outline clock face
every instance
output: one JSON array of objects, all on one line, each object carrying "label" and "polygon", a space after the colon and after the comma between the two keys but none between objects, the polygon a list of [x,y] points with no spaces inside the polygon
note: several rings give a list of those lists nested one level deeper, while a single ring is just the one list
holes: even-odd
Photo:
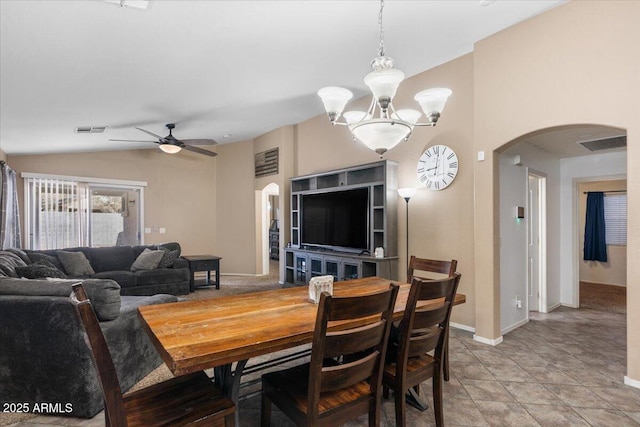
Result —
[{"label": "clock face", "polygon": [[443,145],[435,145],[425,150],[418,161],[417,168],[417,173],[419,181],[429,189],[434,190],[441,190],[449,186],[453,181],[457,174],[459,165],[457,155],[450,147]]}]

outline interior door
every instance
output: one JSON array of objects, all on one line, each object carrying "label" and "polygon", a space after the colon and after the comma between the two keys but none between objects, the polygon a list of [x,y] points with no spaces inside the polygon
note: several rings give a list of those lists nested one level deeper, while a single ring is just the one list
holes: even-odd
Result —
[{"label": "interior door", "polygon": [[529,311],[539,311],[540,273],[540,261],[539,257],[540,251],[540,219],[539,214],[540,210],[539,185],[539,180],[536,176],[528,175],[528,210],[527,214],[528,220],[527,234],[528,246],[527,255],[528,273],[527,277],[528,285],[528,307]]}]

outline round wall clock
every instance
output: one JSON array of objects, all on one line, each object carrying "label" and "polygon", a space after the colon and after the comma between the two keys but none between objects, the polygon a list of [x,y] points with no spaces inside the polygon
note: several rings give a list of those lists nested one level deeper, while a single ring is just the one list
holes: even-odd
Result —
[{"label": "round wall clock", "polygon": [[434,190],[441,190],[449,186],[453,181],[457,174],[459,165],[457,155],[450,147],[443,145],[435,145],[426,149],[419,159],[417,165],[417,174],[420,182],[429,189]]}]

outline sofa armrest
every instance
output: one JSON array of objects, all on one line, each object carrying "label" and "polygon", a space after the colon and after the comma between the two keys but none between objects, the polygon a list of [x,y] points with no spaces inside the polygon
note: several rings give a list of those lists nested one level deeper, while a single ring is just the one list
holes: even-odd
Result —
[{"label": "sofa armrest", "polygon": [[121,306],[120,285],[116,282],[112,280],[100,279],[83,279],[74,280],[56,279],[52,280],[4,278],[0,278],[0,295],[29,296],[60,297],[69,297],[72,291],[72,284],[73,284],[81,281],[91,301],[97,316],[100,321],[107,321],[116,319],[119,315]]},{"label": "sofa armrest", "polygon": [[170,267],[175,269],[180,268],[189,268],[189,262],[185,259],[181,257],[180,257],[173,263],[174,264]]}]

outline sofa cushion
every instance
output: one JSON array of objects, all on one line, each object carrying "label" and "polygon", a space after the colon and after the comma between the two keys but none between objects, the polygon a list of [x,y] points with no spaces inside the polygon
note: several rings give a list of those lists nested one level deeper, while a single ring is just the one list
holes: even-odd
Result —
[{"label": "sofa cushion", "polygon": [[180,254],[180,249],[175,250],[171,250],[163,246],[158,246],[158,249],[164,251],[164,254],[157,268],[167,268],[173,266],[174,262],[179,258]]},{"label": "sofa cushion", "polygon": [[110,279],[115,281],[123,288],[135,287],[137,284],[137,278],[135,274],[129,270],[125,271],[119,270],[113,271],[107,271],[99,272],[93,275],[92,278],[97,279]]},{"label": "sofa cushion", "polygon": [[[37,296],[50,296],[69,297],[72,291],[72,284],[78,282],[74,280],[55,279],[51,280],[25,279],[10,279],[0,279],[0,295]],[[121,305],[120,286],[114,280],[97,280],[89,279],[83,281],[83,286],[87,293],[91,301],[97,316],[101,322],[116,319],[119,314]]]},{"label": "sofa cushion", "polygon": [[57,278],[66,279],[67,277],[62,271],[57,268],[51,263],[47,261],[42,260],[29,265],[16,267],[16,272],[18,276],[30,279],[48,278],[47,277],[53,278]]},{"label": "sofa cushion", "polygon": [[16,267],[22,267],[27,265],[19,256],[14,253],[7,251],[0,251],[0,276],[10,277],[17,278]]},{"label": "sofa cushion", "polygon": [[159,284],[182,282],[189,281],[190,279],[189,269],[155,269],[153,270],[144,270],[136,271],[137,281],[137,286],[145,286]]},{"label": "sofa cushion", "polygon": [[131,271],[135,272],[139,270],[152,270],[157,268],[164,255],[164,251],[160,250],[152,250],[147,248],[138,256],[131,267]]},{"label": "sofa cushion", "polygon": [[57,254],[67,274],[74,276],[93,275],[95,273],[88,259],[83,252],[76,252],[58,251]]},{"label": "sofa cushion", "polygon": [[13,253],[21,258],[26,264],[30,264],[33,262],[29,257],[26,252],[21,249],[15,248],[9,248],[4,250]]},{"label": "sofa cushion", "polygon": [[44,261],[48,262],[52,264],[61,271],[65,269],[57,256],[58,255],[52,255],[45,253],[37,252],[33,252],[29,251],[27,254],[31,261],[35,263],[35,262]]},{"label": "sofa cushion", "polygon": [[91,248],[91,263],[95,273],[111,271],[129,271],[136,258],[131,246],[116,246],[110,247]]}]

